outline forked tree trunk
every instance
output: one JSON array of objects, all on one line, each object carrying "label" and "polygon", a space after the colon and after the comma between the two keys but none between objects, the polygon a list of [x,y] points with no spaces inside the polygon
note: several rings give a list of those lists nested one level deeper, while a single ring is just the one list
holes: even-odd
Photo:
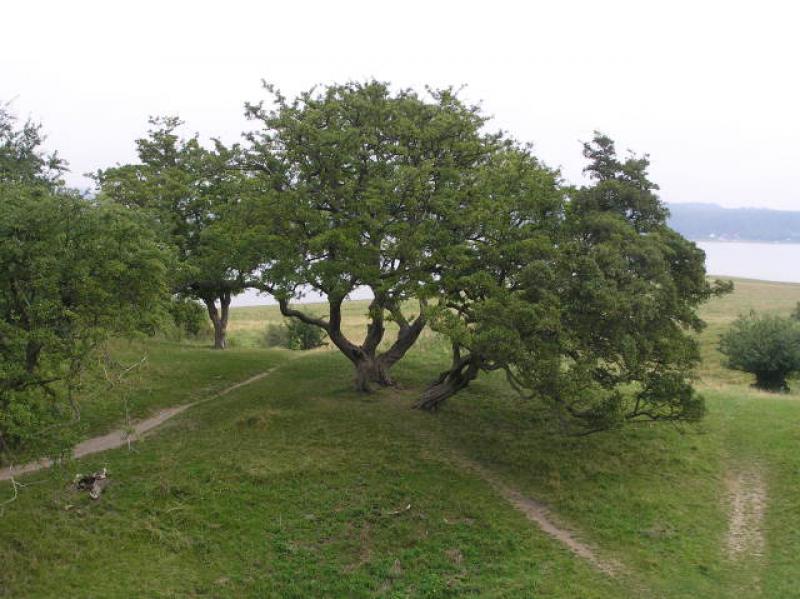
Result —
[{"label": "forked tree trunk", "polygon": [[219,295],[220,306],[218,310],[215,297],[209,297],[204,299],[214,330],[214,349],[225,349],[227,342],[226,335],[231,297],[230,293],[226,291]]},{"label": "forked tree trunk", "polygon": [[359,346],[346,338],[341,329],[341,306],[343,298],[329,299],[329,316],[328,320],[313,317],[290,307],[287,300],[279,298],[279,304],[282,314],[319,327],[326,331],[331,341],[353,364],[355,372],[354,382],[356,390],[362,392],[371,392],[375,385],[381,387],[394,386],[395,382],[389,372],[392,366],[402,358],[418,339],[426,324],[426,317],[421,313],[410,323],[405,319],[397,308],[392,311],[399,326],[398,337],[387,351],[379,354],[377,349],[384,336],[385,331],[383,313],[386,308],[383,297],[377,295],[370,306],[371,319],[364,342]]},{"label": "forked tree trunk", "polygon": [[377,385],[382,387],[393,386],[395,383],[389,373],[389,369],[379,357],[365,355],[353,361],[355,369],[355,387],[357,391],[364,392],[372,392],[372,385]]},{"label": "forked tree trunk", "polygon": [[477,358],[470,356],[462,358],[456,356],[452,368],[441,373],[438,378],[424,392],[414,406],[415,409],[420,409],[432,412],[437,410],[445,400],[468,386],[470,382],[476,378],[480,369]]},{"label": "forked tree trunk", "polygon": [[371,383],[382,387],[397,386],[390,374],[390,370],[394,364],[401,360],[418,339],[426,324],[426,318],[422,313],[411,323],[405,320],[399,312],[395,309],[395,317],[400,328],[395,342],[383,353],[377,354],[376,349],[384,335],[384,330],[382,318],[375,318],[368,328],[368,333],[357,359],[352,360],[356,369],[356,390],[364,392],[371,392]]}]

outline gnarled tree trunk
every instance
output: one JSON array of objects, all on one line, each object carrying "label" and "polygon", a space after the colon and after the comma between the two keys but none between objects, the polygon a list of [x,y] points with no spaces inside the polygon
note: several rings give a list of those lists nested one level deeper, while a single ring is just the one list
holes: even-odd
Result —
[{"label": "gnarled tree trunk", "polygon": [[[313,317],[290,307],[287,300],[278,299],[282,314],[322,328],[326,331],[331,341],[355,366],[355,389],[362,392],[370,392],[374,385],[383,387],[396,385],[389,372],[394,364],[400,360],[415,343],[425,326],[426,319],[422,311],[410,324],[396,306],[387,307],[385,298],[377,294],[369,306],[370,320],[364,342],[359,346],[346,338],[341,329],[342,320],[341,313],[342,298],[329,298],[329,320]],[[387,309],[391,311],[400,329],[396,340],[388,350],[379,354],[377,349],[383,339],[385,333],[384,312]]]},{"label": "gnarled tree trunk", "polygon": [[355,389],[362,392],[368,392],[372,391],[372,385],[377,385],[381,387],[393,386],[395,383],[389,374],[389,370],[380,358],[373,355],[362,354],[359,358],[353,361],[355,369]]},{"label": "gnarled tree trunk", "polygon": [[464,357],[459,356],[458,349],[454,349],[454,359],[451,368],[441,373],[437,379],[424,392],[414,406],[415,409],[422,409],[428,411],[436,411],[446,399],[468,386],[470,382],[476,378],[480,370],[480,364],[478,359],[471,355]]},{"label": "gnarled tree trunk", "polygon": [[231,298],[230,292],[224,291],[218,296],[220,304],[219,310],[216,304],[216,297],[211,296],[204,298],[204,302],[207,308],[209,316],[212,322],[214,330],[214,349],[225,349],[227,342],[226,338],[227,328]]}]

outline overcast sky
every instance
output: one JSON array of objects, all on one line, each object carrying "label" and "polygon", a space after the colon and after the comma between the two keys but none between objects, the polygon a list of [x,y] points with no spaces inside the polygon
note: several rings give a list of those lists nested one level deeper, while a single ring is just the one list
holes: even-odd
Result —
[{"label": "overcast sky", "polygon": [[0,64],[0,100],[11,101],[14,112],[44,122],[50,148],[57,148],[71,164],[70,184],[89,187],[82,173],[134,159],[133,139],[146,132],[148,115],[180,114],[189,130],[233,142],[248,124],[242,116],[242,103],[263,98],[259,80],[267,79],[290,95],[315,84],[373,77],[404,87],[466,85],[464,97],[482,102],[493,123],[534,144],[538,155],[574,182],[580,181],[582,165],[579,141],[588,139],[595,128],[612,135],[620,147],[651,154],[653,178],[661,185],[663,199],[670,202],[705,201],[724,205],[800,209],[800,185],[796,176],[800,163],[800,99],[798,13],[791,2],[674,2],[546,1],[542,2],[350,1],[300,2],[55,1],[17,0],[3,4]]}]

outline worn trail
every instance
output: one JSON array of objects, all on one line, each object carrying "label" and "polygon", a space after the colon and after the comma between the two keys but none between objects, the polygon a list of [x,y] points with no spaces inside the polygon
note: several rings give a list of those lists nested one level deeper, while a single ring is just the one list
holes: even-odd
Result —
[{"label": "worn trail", "polygon": [[[143,437],[148,433],[165,422],[190,408],[221,397],[238,389],[262,379],[272,373],[279,366],[275,367],[232,385],[209,397],[190,403],[163,409],[153,416],[134,424],[131,431],[127,429],[119,429],[103,435],[88,439],[76,445],[73,449],[73,457],[78,458],[123,446]],[[54,461],[46,457],[42,459],[18,466],[10,466],[0,470],[0,480],[10,480],[14,477],[47,468],[53,465]]]},{"label": "worn trail", "polygon": [[502,497],[534,523],[544,532],[561,543],[577,556],[587,561],[597,569],[610,576],[614,576],[622,570],[621,565],[612,560],[600,557],[594,548],[576,538],[572,532],[562,527],[555,522],[548,508],[543,504],[523,494],[518,490],[503,483],[489,470],[477,463],[462,456],[454,456],[454,461],[460,466],[474,473],[492,486]]},{"label": "worn trail", "polygon": [[725,480],[728,493],[729,511],[729,524],[726,542],[728,555],[732,559],[737,559],[741,557],[760,557],[764,555],[765,543],[763,524],[764,514],[767,502],[767,490],[765,481],[757,466],[740,466],[729,471]]}]

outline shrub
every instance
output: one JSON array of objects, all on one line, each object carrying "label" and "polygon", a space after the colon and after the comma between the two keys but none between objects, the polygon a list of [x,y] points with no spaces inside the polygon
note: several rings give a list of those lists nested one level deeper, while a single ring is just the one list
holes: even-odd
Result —
[{"label": "shrub", "polygon": [[751,373],[756,375],[755,387],[770,391],[788,391],[787,377],[800,370],[800,323],[797,319],[774,316],[759,316],[752,312],[749,316],[740,316],[722,337],[720,343],[720,350],[727,358],[729,367]]},{"label": "shrub", "polygon": [[131,336],[154,327],[165,311],[169,256],[141,215],[115,206],[92,202],[73,192],[4,183],[0,168],[0,452],[40,442],[40,451],[50,450],[49,443],[68,431],[80,415],[77,393],[108,339]]},{"label": "shrub", "polygon": [[270,323],[267,327],[264,334],[264,343],[266,347],[278,347],[289,348],[289,338],[287,325],[283,323]]},{"label": "shrub", "polygon": [[294,350],[307,350],[319,347],[325,344],[325,334],[323,330],[318,327],[298,320],[291,319],[283,323],[279,324],[272,323],[268,325],[264,335],[264,342],[267,347],[282,347]]},{"label": "shrub", "polygon": [[176,297],[169,303],[169,311],[175,326],[183,335],[196,337],[209,332],[208,316],[205,308],[196,301],[189,299]]},{"label": "shrub", "polygon": [[291,320],[287,323],[288,341],[288,345],[289,349],[309,350],[321,346],[325,344],[325,333],[321,328],[298,320]]}]

